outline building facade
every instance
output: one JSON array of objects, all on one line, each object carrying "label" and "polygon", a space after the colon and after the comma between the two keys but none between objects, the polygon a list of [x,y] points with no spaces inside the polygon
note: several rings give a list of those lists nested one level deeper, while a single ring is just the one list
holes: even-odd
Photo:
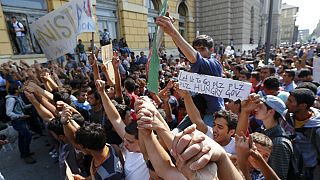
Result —
[{"label": "building facade", "polygon": [[297,41],[298,34],[297,28],[295,24],[296,20],[296,14],[297,14],[299,9],[298,7],[287,4],[282,4],[281,23],[281,34],[280,38],[281,44],[291,45]]},{"label": "building facade", "polygon": [[298,33],[298,41],[302,43],[307,42],[308,39],[310,34],[310,30],[308,29],[301,29],[303,30],[299,30]]},{"label": "building facade", "polygon": [[[95,18],[97,25],[97,29],[95,35],[95,43],[98,44],[104,29],[108,30],[112,39],[116,39],[125,38],[127,43],[132,50],[136,52],[143,50],[148,51],[156,28],[155,19],[158,14],[162,4],[161,0],[93,0]],[[18,21],[22,23],[29,30],[33,22],[50,12],[58,8],[69,0],[0,0],[0,62],[18,59],[44,59],[44,55],[35,38],[31,36],[29,31],[27,35],[29,54],[25,55],[19,55],[15,40],[11,30],[11,17],[16,16]],[[195,0],[168,0],[169,9],[170,15],[176,18],[175,26],[187,41],[191,42],[195,37]],[[176,48],[170,37],[165,36],[163,45],[166,49],[168,54],[177,52]],[[82,39],[87,48],[91,37],[91,33],[84,33],[77,37]]]},{"label": "building facade", "polygon": [[[213,37],[217,46],[224,45],[222,46],[233,45],[237,49],[244,50],[248,50],[264,46],[266,41],[266,37],[269,11],[270,0],[244,0],[240,1],[226,0],[203,0],[201,1],[196,1],[196,31],[200,34],[207,34]],[[273,0],[271,41],[271,45],[275,46],[279,45],[280,33],[281,0]]]},{"label": "building facade", "polygon": [[252,49],[257,47],[262,34],[261,29],[261,22],[263,5],[262,1],[258,0],[245,0],[241,1],[225,0],[204,0],[202,1],[197,1],[196,4],[196,29],[199,34],[206,34],[212,36],[218,46],[222,45],[226,46],[229,45],[233,45],[237,49],[245,50]]}]

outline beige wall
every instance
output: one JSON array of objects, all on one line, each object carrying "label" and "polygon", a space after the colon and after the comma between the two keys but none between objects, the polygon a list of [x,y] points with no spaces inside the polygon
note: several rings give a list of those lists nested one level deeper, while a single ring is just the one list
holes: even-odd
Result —
[{"label": "beige wall", "polygon": [[[148,49],[149,45],[148,38],[148,24],[147,20],[148,16],[148,9],[144,5],[144,0],[119,0],[118,9],[118,21],[120,29],[120,37],[124,37],[127,41],[130,48],[137,50],[144,49]],[[0,3],[0,59],[4,57],[14,59],[11,44],[7,30],[5,20],[2,9]],[[196,33],[194,20],[195,14],[195,4],[194,0],[186,0],[185,2],[188,8],[188,13],[187,18],[186,29],[187,41],[191,43],[194,38]],[[168,2],[170,10],[170,14],[174,17],[178,19],[179,17],[178,11],[178,7],[182,0],[169,0]],[[49,11],[55,10],[70,0],[47,0],[48,8]],[[174,44],[171,38],[165,35],[164,46],[168,49],[176,49]],[[89,42],[92,36],[91,33],[84,33],[79,36],[83,41],[86,47],[89,47]],[[98,28],[95,34],[95,43],[99,44]],[[178,30],[178,21],[174,25]],[[19,57],[20,59],[24,59],[24,56]]]},{"label": "beige wall", "polygon": [[7,25],[5,21],[5,19],[2,8],[1,3],[0,4],[0,38],[0,55],[12,55],[13,53],[11,46],[11,43],[9,39],[9,35],[7,29]]}]

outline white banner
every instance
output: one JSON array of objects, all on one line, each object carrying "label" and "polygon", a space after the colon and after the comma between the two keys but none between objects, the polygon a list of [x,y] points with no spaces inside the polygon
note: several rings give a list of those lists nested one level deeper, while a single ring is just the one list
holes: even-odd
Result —
[{"label": "white banner", "polygon": [[180,71],[178,79],[179,83],[179,88],[181,89],[190,91],[202,94],[205,94],[217,97],[226,98],[228,98],[234,100],[238,100],[238,99],[242,100],[247,99],[247,98],[250,94],[252,84],[240,81],[218,77],[198,74],[194,73],[190,73],[185,71]]},{"label": "white banner", "polygon": [[74,0],[70,2],[42,17],[31,25],[31,33],[37,40],[45,54],[48,60],[53,60],[67,53],[73,52],[76,46],[77,40],[77,35],[83,32],[95,32],[95,23],[93,19],[93,14],[92,10],[91,0]]}]

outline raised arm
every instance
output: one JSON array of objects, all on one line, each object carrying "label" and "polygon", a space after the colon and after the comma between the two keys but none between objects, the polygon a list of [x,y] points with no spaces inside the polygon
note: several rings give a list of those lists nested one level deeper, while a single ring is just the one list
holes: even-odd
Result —
[{"label": "raised arm", "polygon": [[74,147],[74,148],[79,149],[79,147],[77,143],[76,142],[76,137],[75,139],[76,132],[80,127],[72,118],[73,111],[70,107],[70,106],[65,105],[61,114],[61,118],[60,120],[63,125],[64,134]]},{"label": "raised arm", "polygon": [[101,78],[99,72],[99,70],[97,62],[96,56],[90,55],[92,56],[89,56],[91,66],[92,66],[94,77],[94,81],[102,79]]},{"label": "raised arm", "polygon": [[[205,167],[211,162],[215,162],[218,166],[217,175],[220,180],[237,180],[242,179],[241,175],[231,161],[224,149],[217,143],[212,139],[207,136],[201,132],[196,130],[196,128],[194,125],[187,128],[182,132],[176,135],[172,145],[173,147],[171,153],[178,162],[176,163],[184,165],[189,164],[188,166],[183,166],[182,170],[183,169],[189,168],[195,171],[201,170]],[[214,173],[212,170],[210,173]]]},{"label": "raised arm", "polygon": [[[140,119],[140,121],[138,121],[138,127],[156,131],[158,136],[162,139],[167,149],[171,149],[172,147],[173,135],[170,130],[167,124],[149,98],[145,97],[141,97],[143,98],[138,99],[135,104],[135,110],[138,116],[138,119]],[[155,117],[151,120],[150,121],[150,117]]]},{"label": "raised arm", "polygon": [[247,132],[249,124],[248,120],[251,112],[257,108],[260,102],[260,97],[259,95],[252,93],[254,94],[250,94],[250,97],[249,95],[248,100],[245,100],[241,102],[241,112],[239,116],[238,122],[236,130],[236,134],[241,134],[241,132]]},{"label": "raised arm", "polygon": [[172,18],[164,16],[162,16],[157,18],[156,23],[162,28],[164,32],[170,36],[176,45],[178,47],[179,47],[188,60],[192,63],[195,63],[197,60],[197,51],[185,40],[174,26],[172,22]]},{"label": "raised arm", "polygon": [[181,89],[177,88],[176,89],[179,94],[179,95],[183,97],[185,102],[185,106],[187,111],[187,113],[192,123],[196,124],[197,128],[197,129],[206,134],[208,130],[208,128],[207,126],[202,119],[199,111],[195,105],[191,96],[189,92],[184,90],[179,90]]},{"label": "raised arm", "polygon": [[170,158],[170,157],[160,144],[156,137],[152,131],[142,129],[138,131],[143,131],[143,133],[140,133],[144,142],[148,156],[158,176],[159,176],[164,179],[180,179],[178,180],[186,179],[178,170],[173,164]]},{"label": "raised arm", "polygon": [[115,56],[114,58],[113,56],[112,63],[114,71],[115,79],[115,85],[116,97],[121,98],[122,101],[123,99],[123,97],[121,87],[121,79],[119,70],[120,60],[119,62],[118,57]]},{"label": "raised arm", "polygon": [[101,98],[105,112],[113,126],[116,131],[121,138],[124,138],[125,132],[125,125],[120,116],[117,110],[110,99],[109,98],[105,91],[105,82],[101,80],[97,80],[96,82],[96,86]]},{"label": "raised arm", "polygon": [[49,121],[50,121],[55,117],[53,113],[52,113],[44,106],[40,103],[34,95],[34,94],[27,91],[24,91],[25,94],[28,99],[32,104],[35,108],[39,115],[43,120],[48,122]]}]

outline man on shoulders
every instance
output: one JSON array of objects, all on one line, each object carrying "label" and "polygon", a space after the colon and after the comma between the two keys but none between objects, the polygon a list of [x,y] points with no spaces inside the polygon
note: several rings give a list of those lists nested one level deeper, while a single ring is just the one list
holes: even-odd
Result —
[{"label": "man on shoulders", "polygon": [[[214,58],[212,54],[214,49],[213,48],[214,44],[213,40],[210,36],[204,35],[199,36],[193,41],[192,46],[181,36],[177,29],[173,26],[172,19],[169,17],[161,16],[163,17],[158,17],[156,22],[164,31],[167,34],[171,37],[174,42],[181,50],[185,56],[191,63],[191,72],[201,74],[220,77],[222,76],[222,67],[220,63]],[[204,122],[211,127],[213,123],[213,114],[221,109],[225,108],[224,107],[223,99],[222,98],[206,95],[200,95],[205,98],[207,105],[206,114],[204,118]]]}]

